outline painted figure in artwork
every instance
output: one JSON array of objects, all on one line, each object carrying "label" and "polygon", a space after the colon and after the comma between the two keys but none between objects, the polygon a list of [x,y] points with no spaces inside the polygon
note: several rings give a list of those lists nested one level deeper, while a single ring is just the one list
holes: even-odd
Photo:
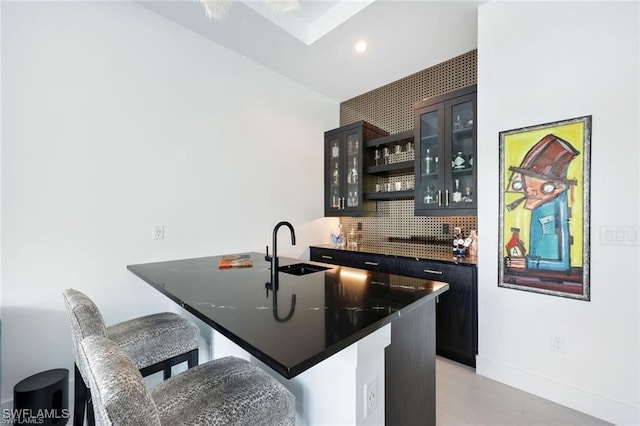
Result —
[{"label": "painted figure in artwork", "polygon": [[[562,272],[567,272],[571,269],[570,254],[571,237],[569,231],[570,208],[567,194],[572,192],[577,183],[576,179],[567,179],[567,170],[571,161],[580,153],[568,142],[552,134],[548,134],[541,139],[528,151],[519,167],[512,166],[508,168],[512,173],[506,192],[523,193],[523,196],[505,207],[510,212],[524,202],[524,208],[531,211],[528,251],[524,254],[524,247],[522,249],[524,261],[519,263],[512,257],[512,267]],[[525,245],[517,234],[513,228],[514,233],[520,244]]]}]

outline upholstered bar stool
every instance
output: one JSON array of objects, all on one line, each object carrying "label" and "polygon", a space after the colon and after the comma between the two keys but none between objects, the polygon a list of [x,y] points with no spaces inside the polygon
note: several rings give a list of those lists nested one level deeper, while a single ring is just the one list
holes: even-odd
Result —
[{"label": "upholstered bar stool", "polygon": [[74,372],[74,426],[82,426],[86,409],[89,426],[94,424],[91,402],[91,392],[86,374],[78,364],[78,346],[85,337],[95,335],[107,337],[116,343],[130,358],[143,377],[162,371],[165,380],[171,376],[171,367],[186,361],[190,369],[198,364],[199,331],[195,324],[175,313],[166,312],[144,316],[121,322],[110,326],[106,326],[103,317],[94,302],[83,293],[74,289],[68,289],[63,292],[65,304],[69,314],[72,332],[75,365]]},{"label": "upholstered bar stool", "polygon": [[162,425],[172,426],[187,425],[245,425],[288,426],[295,424],[295,399],[291,393],[272,377],[258,367],[245,360],[233,357],[226,357],[205,363],[174,376],[151,389],[147,388],[137,368],[117,344],[101,336],[90,336],[82,341],[79,350],[79,361],[87,372],[92,393],[97,425],[133,426]]}]

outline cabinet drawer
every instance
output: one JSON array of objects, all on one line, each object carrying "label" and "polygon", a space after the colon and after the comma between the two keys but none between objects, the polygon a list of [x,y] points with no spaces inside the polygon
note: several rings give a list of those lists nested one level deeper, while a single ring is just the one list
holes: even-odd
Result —
[{"label": "cabinet drawer", "polygon": [[394,269],[395,262],[393,258],[388,258],[387,256],[336,249],[310,247],[310,260],[313,261],[327,263],[356,268],[379,272],[394,273]]},{"label": "cabinet drawer", "polygon": [[322,248],[310,247],[310,260],[318,262],[333,264],[345,266],[349,266],[348,263],[348,254],[341,250],[335,249],[326,249]]},{"label": "cabinet drawer", "polygon": [[348,266],[356,268],[380,272],[388,272],[392,269],[393,260],[388,258],[385,256],[363,253],[351,252],[349,255],[349,259]]},{"label": "cabinet drawer", "polygon": [[468,283],[470,286],[473,281],[473,268],[466,266],[426,261],[422,260],[402,259],[396,259],[395,274],[446,282],[462,284]]}]

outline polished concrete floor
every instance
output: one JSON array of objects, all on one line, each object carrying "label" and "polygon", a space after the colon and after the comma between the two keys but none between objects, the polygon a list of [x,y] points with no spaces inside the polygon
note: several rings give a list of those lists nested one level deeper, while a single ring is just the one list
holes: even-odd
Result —
[{"label": "polished concrete floor", "polygon": [[609,423],[500,383],[476,374],[474,369],[438,356],[436,362],[436,414],[438,426],[455,425],[479,425],[540,426],[544,425],[567,426],[571,425],[582,426],[609,425]]}]

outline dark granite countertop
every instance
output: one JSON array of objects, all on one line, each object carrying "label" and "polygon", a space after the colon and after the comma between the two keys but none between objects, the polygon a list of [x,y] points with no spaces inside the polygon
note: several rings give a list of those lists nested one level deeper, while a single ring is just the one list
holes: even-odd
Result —
[{"label": "dark granite countertop", "polygon": [[[285,377],[292,378],[383,326],[402,314],[422,305],[448,289],[447,283],[380,273],[314,262],[308,263],[327,266],[327,270],[302,276],[279,273],[279,287],[275,305],[273,292],[264,287],[270,280],[269,264],[262,253],[251,253],[253,266],[249,268],[218,269],[219,256],[169,261],[126,266],[130,271]],[[280,266],[302,262],[298,259],[279,257]],[[292,312],[292,297],[295,293],[295,304]]]},{"label": "dark granite countertop", "polygon": [[398,258],[433,261],[455,264],[476,266],[477,260],[476,256],[455,256],[450,246],[437,246],[428,257],[419,257],[407,255],[406,244],[390,242],[382,243],[361,243],[355,248],[351,248],[335,246],[331,244],[326,244],[310,245],[313,247],[351,252],[357,252],[381,255]]}]

